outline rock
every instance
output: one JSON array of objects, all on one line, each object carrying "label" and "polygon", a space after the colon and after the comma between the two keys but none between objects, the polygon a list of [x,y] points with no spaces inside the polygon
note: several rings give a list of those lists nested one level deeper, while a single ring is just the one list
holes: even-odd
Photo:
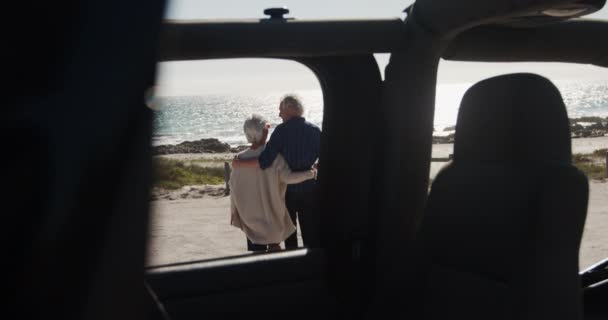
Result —
[{"label": "rock", "polygon": [[602,137],[608,134],[608,124],[603,118],[597,117],[582,117],[580,118],[570,119],[570,125],[571,137],[576,138],[598,137]]},{"label": "rock", "polygon": [[434,136],[432,137],[433,141],[433,144],[443,144],[454,143],[454,140],[455,134],[453,133],[446,136]]},{"label": "rock", "polygon": [[604,119],[600,117],[596,117],[593,116],[589,117],[585,117],[575,118],[571,118],[570,121],[571,124],[581,122],[602,123],[600,122],[604,121]]},{"label": "rock", "polygon": [[226,143],[222,143],[217,139],[211,138],[213,139],[203,139],[196,141],[186,141],[179,144],[176,147],[186,150],[193,151],[191,152],[183,152],[186,153],[215,153],[230,152],[230,146]]},{"label": "rock", "polygon": [[571,131],[577,131],[582,130],[585,128],[582,125],[578,124],[572,124],[571,127]]},{"label": "rock", "polygon": [[592,132],[591,130],[585,130],[587,129],[581,131],[581,137],[590,137]]},{"label": "rock", "polygon": [[170,154],[185,153],[226,153],[232,151],[229,144],[220,142],[218,139],[212,138],[208,139],[202,139],[195,141],[186,141],[176,145],[162,145],[153,147],[153,154],[156,155]]},{"label": "rock", "polygon": [[600,149],[594,150],[593,154],[594,156],[602,158],[602,157],[606,157],[608,153],[608,148],[604,148]]},{"label": "rock", "polygon": [[594,130],[601,130],[606,129],[602,122],[598,122],[594,124],[587,127],[587,129]]}]

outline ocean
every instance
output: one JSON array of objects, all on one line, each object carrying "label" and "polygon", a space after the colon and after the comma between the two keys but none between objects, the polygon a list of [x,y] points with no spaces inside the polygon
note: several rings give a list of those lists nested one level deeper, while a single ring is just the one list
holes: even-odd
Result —
[{"label": "ocean", "polygon": [[[197,96],[177,96],[157,97],[155,111],[153,145],[172,144],[206,138],[216,138],[233,146],[247,144],[242,129],[243,121],[252,113],[257,113],[269,120],[273,128],[282,121],[278,116],[278,107],[280,99],[286,92],[260,92],[253,94],[208,94]],[[589,116],[608,117],[608,80],[579,82],[571,81],[553,81],[561,92],[570,118]],[[465,92],[472,84],[442,84],[437,86],[435,120],[436,135],[441,135],[445,133],[442,129],[455,125],[460,101]],[[320,90],[295,90],[289,93],[295,93],[300,97],[305,107],[305,115],[306,119],[322,128],[323,108],[322,94]]]}]

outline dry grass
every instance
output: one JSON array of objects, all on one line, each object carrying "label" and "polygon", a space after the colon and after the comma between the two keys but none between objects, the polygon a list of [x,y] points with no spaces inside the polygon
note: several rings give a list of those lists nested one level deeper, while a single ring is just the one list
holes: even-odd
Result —
[{"label": "dry grass", "polygon": [[224,167],[205,167],[193,164],[187,164],[178,160],[162,158],[155,158],[154,161],[155,178],[153,186],[168,189],[178,189],[186,185],[220,184],[224,183]]}]

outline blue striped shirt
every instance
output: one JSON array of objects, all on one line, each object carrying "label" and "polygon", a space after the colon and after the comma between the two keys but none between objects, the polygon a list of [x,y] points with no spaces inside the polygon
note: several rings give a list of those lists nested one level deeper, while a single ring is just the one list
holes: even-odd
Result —
[{"label": "blue striped shirt", "polygon": [[[295,117],[284,123],[280,124],[276,127],[259,159],[260,169],[265,169],[271,166],[278,154],[281,154],[286,161],[292,171],[302,171],[309,170],[319,157],[321,130],[313,124],[308,122],[302,117]],[[298,184],[288,185],[288,191],[300,192],[314,190],[316,186],[316,180],[312,179]]]}]

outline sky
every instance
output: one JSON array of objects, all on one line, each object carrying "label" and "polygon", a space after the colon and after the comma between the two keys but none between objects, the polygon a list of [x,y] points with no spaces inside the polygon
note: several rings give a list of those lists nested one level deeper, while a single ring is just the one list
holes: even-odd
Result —
[{"label": "sky", "polygon": [[[168,62],[159,63],[157,82],[157,95],[164,96],[194,95],[212,93],[241,92],[265,90],[288,91],[296,89],[319,89],[319,84],[313,73],[301,64],[290,61],[270,59],[228,59],[220,60]],[[256,19],[264,17],[263,10],[270,7],[287,7],[290,11],[289,17],[300,19],[403,18],[402,10],[413,2],[405,0],[285,0],[281,1],[271,0],[169,0],[166,19],[190,20],[239,19]],[[587,65],[556,63],[478,63],[446,61],[441,60],[438,78],[438,84],[471,83],[495,75],[513,72],[534,72],[555,80],[608,80],[608,69]],[[375,56],[382,73],[388,61],[389,54],[380,54]],[[587,17],[608,20],[608,5],[600,11]]]}]

